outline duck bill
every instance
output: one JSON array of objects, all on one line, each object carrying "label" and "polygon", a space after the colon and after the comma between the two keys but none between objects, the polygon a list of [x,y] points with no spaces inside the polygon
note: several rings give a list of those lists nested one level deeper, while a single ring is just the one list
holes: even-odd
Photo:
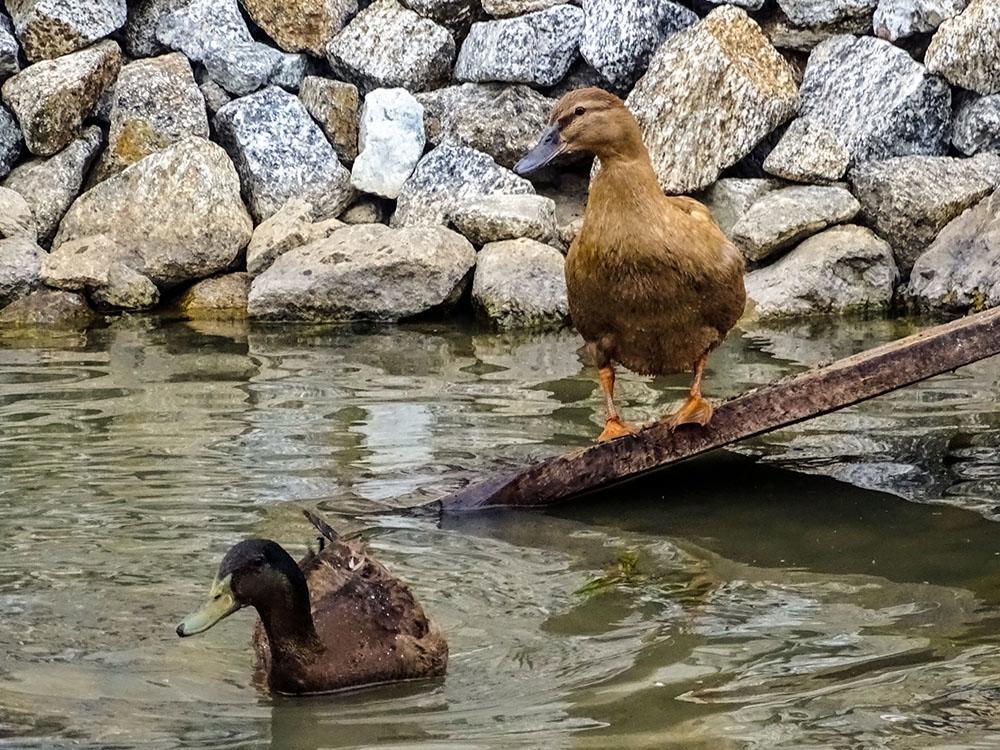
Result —
[{"label": "duck bill", "polygon": [[517,174],[524,176],[548,164],[565,150],[567,145],[561,138],[558,128],[553,125],[544,131],[537,145],[530,151],[515,165],[514,170]]},{"label": "duck bill", "polygon": [[231,577],[227,575],[224,579],[215,581],[212,586],[208,601],[200,608],[184,619],[176,628],[177,636],[186,637],[204,632],[236,611],[240,608],[231,589]]}]

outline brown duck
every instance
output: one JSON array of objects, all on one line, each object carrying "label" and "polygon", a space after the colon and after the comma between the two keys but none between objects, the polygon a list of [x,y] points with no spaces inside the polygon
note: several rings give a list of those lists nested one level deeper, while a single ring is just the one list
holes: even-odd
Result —
[{"label": "brown duck", "polygon": [[686,424],[707,425],[714,411],[702,395],[701,386],[707,357],[721,342],[745,310],[744,258],[725,236],[702,204],[687,197],[667,197],[662,193],[638,124],[621,99],[598,88],[568,92],[555,106],[539,143],[514,167],[519,174],[528,174],[563,154],[586,152],[599,157],[601,167],[592,181],[582,229],[569,249],[565,269],[571,317],[598,366],[607,409],[606,425],[598,440],[605,441],[637,431],[621,419],[613,401],[616,363],[644,376],[693,371],[695,376],[687,400],[667,421],[674,428]]},{"label": "brown duck", "polygon": [[425,615],[406,585],[370,556],[361,540],[344,540],[317,515],[304,512],[320,533],[320,549],[297,564],[282,547],[270,540],[253,539],[237,543],[223,558],[207,603],[184,620],[175,630],[181,638],[203,632],[246,605],[255,608],[259,616],[253,637],[258,675],[272,691],[290,694],[319,693],[444,675],[449,651],[443,637]]}]

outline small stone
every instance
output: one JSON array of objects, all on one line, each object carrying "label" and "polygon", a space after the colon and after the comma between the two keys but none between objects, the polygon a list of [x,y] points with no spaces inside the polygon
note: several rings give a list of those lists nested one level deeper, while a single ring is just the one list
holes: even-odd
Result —
[{"label": "small stone", "polygon": [[850,17],[862,15],[870,15],[875,9],[878,0],[777,0],[778,5],[792,24],[801,27],[811,27],[838,22]]},{"label": "small stone", "polygon": [[960,14],[943,22],[933,37],[925,55],[927,70],[942,76],[954,85],[985,95],[1000,93],[1000,4],[995,0],[970,0],[965,10]]},{"label": "small stone", "polygon": [[74,200],[79,195],[85,176],[103,144],[103,134],[98,126],[89,126],[80,136],[59,153],[47,158],[37,158],[19,166],[11,172],[3,186],[19,193],[29,205],[37,223],[39,243],[47,246],[54,236],[61,220]]},{"label": "small stone", "polygon": [[749,11],[755,11],[759,10],[763,7],[765,0],[706,0],[713,5],[731,5],[739,7]]},{"label": "small stone", "polygon": [[159,151],[192,135],[209,138],[209,126],[203,96],[195,82],[192,70],[187,58],[177,52],[156,58],[135,61],[123,67],[114,88],[110,117],[109,144],[98,168],[98,179],[102,180],[150,154]]},{"label": "small stone", "polygon": [[13,114],[9,109],[0,104],[0,180],[8,174],[17,162],[23,150],[24,144],[22,133]]},{"label": "small stone", "polygon": [[256,221],[260,222],[272,215],[291,197],[299,197],[312,203],[321,217],[335,217],[351,202],[350,174],[339,162],[330,144],[298,98],[276,87],[270,87],[254,94],[235,100],[218,112],[215,122],[218,139],[231,156],[240,174],[244,193]]},{"label": "small stone", "polygon": [[108,268],[107,283],[92,290],[90,294],[91,299],[100,306],[126,310],[144,310],[154,307],[160,300],[159,290],[150,279],[127,265],[117,263]]},{"label": "small stone", "polygon": [[204,98],[206,110],[210,118],[214,119],[216,113],[232,100],[231,95],[215,81],[209,79],[199,84],[199,88]]},{"label": "small stone", "polygon": [[482,6],[486,13],[496,18],[504,18],[522,15],[547,9],[562,4],[566,0],[482,0]]},{"label": "small stone", "polygon": [[763,163],[763,169],[770,174],[797,182],[820,183],[836,181],[844,175],[850,163],[850,154],[840,142],[835,134],[822,124],[810,118],[802,117],[792,122],[783,138],[770,153]]},{"label": "small stone", "polygon": [[8,17],[0,13],[0,81],[20,71],[21,67],[19,59],[20,48],[13,31],[13,25]]},{"label": "small stone", "polygon": [[4,100],[16,115],[28,149],[36,155],[51,155],[61,150],[79,135],[83,123],[93,112],[104,90],[115,81],[121,64],[121,55],[117,44],[111,41],[104,41],[94,46],[53,60],[45,60],[30,66],[3,83],[2,92]]},{"label": "small stone", "polygon": [[331,143],[339,159],[344,162],[352,162],[357,157],[359,117],[359,93],[357,87],[351,84],[315,76],[308,76],[304,80],[300,89],[299,96],[310,115],[317,121]]},{"label": "small stone", "polygon": [[78,329],[88,327],[96,318],[84,297],[77,293],[47,289],[38,289],[12,303],[0,311],[0,327],[9,326],[39,326]]},{"label": "small stone", "polygon": [[140,256],[133,250],[124,248],[107,235],[96,235],[64,243],[43,260],[40,277],[48,286],[69,291],[86,291],[97,301],[107,306],[133,310],[146,309],[155,305],[159,299],[159,292],[153,282],[133,267],[142,263]]},{"label": "small stone", "polygon": [[46,252],[27,236],[14,236],[0,240],[0,309],[27,295],[40,285],[40,272],[42,263],[46,256]]},{"label": "small stone", "polygon": [[916,260],[932,242],[942,228],[965,210],[974,205],[1000,185],[1000,155],[984,154],[970,159],[956,159],[948,157],[918,156],[900,157],[860,165],[850,172],[851,187],[861,204],[862,218],[882,236],[891,241],[896,254],[897,263],[905,279]]},{"label": "small stone", "polygon": [[304,320],[320,322],[342,322],[362,320],[389,322],[408,318],[457,301],[467,276],[477,261],[474,249],[463,237],[442,227],[410,227],[397,230],[377,224],[349,226],[339,230],[328,238],[292,250],[279,257],[270,268],[253,281],[249,297],[249,310],[252,317],[273,320]]},{"label": "small stone", "polygon": [[682,193],[703,188],[715,181],[723,170],[743,159],[767,135],[794,114],[798,103],[797,89],[792,70],[745,12],[730,5],[712,11],[706,18],[694,26],[669,36],[652,58],[649,69],[626,100],[639,123],[663,190],[669,193]]},{"label": "small stone", "polygon": [[279,86],[289,91],[298,92],[305,78],[315,73],[318,67],[311,58],[304,54],[281,53],[268,81],[272,85]]},{"label": "small stone", "polygon": [[562,327],[569,316],[563,254],[556,249],[531,239],[515,239],[487,244],[478,254],[472,294],[475,307],[497,327],[502,329]]},{"label": "small stone", "polygon": [[694,12],[670,0],[584,0],[585,24],[579,50],[586,61],[615,87],[630,88],[646,70],[651,56],[669,35],[697,23],[699,18]]},{"label": "small stone", "polygon": [[355,189],[394,200],[418,163],[424,151],[425,139],[422,105],[405,89],[377,89],[366,95],[359,131],[359,152],[351,171],[351,184]]},{"label": "small stone", "polygon": [[858,35],[870,35],[872,24],[870,14],[850,16],[838,21],[803,27],[795,25],[779,10],[775,15],[763,22],[762,29],[773,45],[779,49],[805,52],[809,52],[820,44],[835,36],[847,34]]},{"label": "small stone", "polygon": [[325,54],[326,47],[336,34],[340,32],[348,20],[358,12],[358,0],[241,0],[243,6],[255,23],[283,49],[289,52],[308,52],[319,57]]},{"label": "small stone", "polygon": [[203,280],[193,285],[177,302],[176,307],[185,317],[193,319],[243,318],[247,317],[248,295],[252,278],[248,273],[236,272]]},{"label": "small stone", "polygon": [[414,225],[442,225],[446,223],[449,211],[460,202],[499,193],[510,194],[535,193],[531,183],[497,164],[488,156],[469,148],[444,143],[425,155],[399,194],[396,211],[392,218],[392,225],[398,227]]},{"label": "small stone", "polygon": [[346,210],[339,218],[345,224],[364,224],[387,223],[391,213],[386,201],[368,196],[362,198]]},{"label": "small stone", "polygon": [[18,237],[29,239],[34,243],[38,237],[38,228],[30,206],[20,194],[10,189],[0,187],[0,240]]},{"label": "small stone", "polygon": [[140,9],[136,14],[139,20],[140,28],[133,29],[133,38],[137,35],[142,25],[153,25],[154,51],[142,53],[138,56],[148,56],[158,51],[161,47],[182,52],[192,61],[202,63],[212,50],[254,41],[239,10],[236,0],[146,0],[145,6],[153,6]]},{"label": "small stone", "polygon": [[273,215],[259,225],[255,230],[247,248],[247,270],[253,277],[263,272],[279,257],[290,250],[330,236],[335,231],[345,225],[336,219],[329,219],[319,222],[315,222],[315,210],[313,205],[297,198],[291,198]]},{"label": "small stone", "polygon": [[558,231],[558,238],[562,246],[567,248],[570,247],[582,230],[584,219],[583,217],[577,217],[559,226]]},{"label": "small stone", "polygon": [[732,227],[741,219],[755,202],[765,195],[781,188],[783,184],[777,180],[762,178],[722,178],[712,185],[705,195],[704,203],[721,229],[727,236],[731,236]]},{"label": "small stone", "polygon": [[552,86],[565,76],[576,57],[584,26],[584,12],[574,6],[559,5],[548,9],[513,18],[475,23],[464,41],[456,62],[454,76],[461,81],[482,82],[495,81]]},{"label": "small stone", "polygon": [[852,225],[831,228],[809,238],[771,265],[748,274],[746,278],[748,305],[752,315],[763,318],[835,313],[884,311],[891,304],[897,273],[891,247],[866,228]]},{"label": "small stone", "polygon": [[255,92],[270,81],[278,67],[284,63],[282,53],[262,43],[250,41],[248,42],[230,42],[224,45],[212,46],[207,49],[202,60],[209,77],[231,94],[238,97]]},{"label": "small stone", "polygon": [[917,34],[932,32],[940,26],[942,22],[958,14],[966,7],[968,0],[879,0],[872,22],[876,36],[892,42]]},{"label": "small stone", "polygon": [[56,58],[82,49],[110,35],[126,23],[126,0],[7,0],[7,8],[11,14],[15,31],[27,58],[32,63],[45,59]]},{"label": "small stone", "polygon": [[508,195],[496,194],[462,203],[449,213],[449,217],[454,227],[475,245],[482,246],[491,243],[522,238],[526,238],[543,243],[553,243],[558,241],[555,223],[555,203],[552,199],[537,195]]},{"label": "small stone", "polygon": [[958,150],[967,155],[990,151],[1000,153],[1000,94],[976,98],[970,98],[958,108],[952,126],[952,143]]},{"label": "small stone", "polygon": [[414,92],[436,87],[449,78],[455,54],[455,41],[448,30],[408,9],[395,0],[378,0],[362,11],[332,40],[327,49],[329,64],[338,75],[366,91],[381,87],[388,88],[401,87]]},{"label": "small stone", "polygon": [[732,238],[742,249],[746,257],[752,261],[760,261],[813,235],[832,225],[849,221],[860,211],[860,204],[845,188],[834,186],[794,186],[767,193],[755,202],[733,227],[731,231]]},{"label": "small stone", "polygon": [[403,0],[403,4],[420,15],[429,19],[449,29],[457,38],[466,36],[471,22],[482,15],[482,9],[479,0]]}]

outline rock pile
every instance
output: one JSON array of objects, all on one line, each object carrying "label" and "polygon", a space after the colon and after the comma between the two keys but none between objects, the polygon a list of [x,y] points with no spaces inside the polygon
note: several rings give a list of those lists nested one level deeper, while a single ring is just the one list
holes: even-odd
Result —
[{"label": "rock pile", "polygon": [[662,187],[669,194],[694,193],[748,258],[753,315],[774,316],[884,309],[899,301],[923,310],[966,311],[1000,303],[1000,3],[990,0],[135,0],[8,0],[0,21],[0,323],[88,323],[94,313],[167,307],[179,315],[315,321],[398,320],[464,305],[500,327],[555,327],[568,322],[562,257],[578,229],[590,163],[579,158],[550,166],[530,182],[510,171],[545,126],[555,98],[576,86],[597,85],[622,95],[640,123]]}]

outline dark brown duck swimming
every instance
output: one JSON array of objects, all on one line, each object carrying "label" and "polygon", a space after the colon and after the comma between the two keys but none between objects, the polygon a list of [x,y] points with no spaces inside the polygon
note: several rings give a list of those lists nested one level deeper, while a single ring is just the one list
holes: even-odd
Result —
[{"label": "dark brown duck swimming", "polygon": [[273,691],[291,694],[319,693],[444,675],[449,651],[443,637],[426,616],[406,585],[370,556],[361,540],[343,540],[323,520],[306,510],[306,516],[321,533],[320,548],[297,564],[282,547],[270,540],[254,539],[238,543],[224,556],[207,603],[177,626],[177,634],[183,637],[201,633],[244,606],[254,607],[260,615],[253,636],[258,675]]},{"label": "dark brown duck swimming", "polygon": [[566,261],[566,276],[571,317],[598,366],[607,409],[606,425],[598,440],[610,440],[637,431],[621,419],[613,402],[616,363],[645,376],[692,371],[695,375],[687,401],[668,420],[673,428],[685,424],[708,424],[713,409],[700,393],[706,359],[739,319],[745,307],[744,260],[699,202],[685,197],[667,197],[662,193],[636,120],[618,97],[595,87],[569,92],[556,104],[539,144],[516,165],[517,172],[527,174],[562,154],[588,152],[599,157],[601,168],[592,181],[582,229],[571,246]]}]

